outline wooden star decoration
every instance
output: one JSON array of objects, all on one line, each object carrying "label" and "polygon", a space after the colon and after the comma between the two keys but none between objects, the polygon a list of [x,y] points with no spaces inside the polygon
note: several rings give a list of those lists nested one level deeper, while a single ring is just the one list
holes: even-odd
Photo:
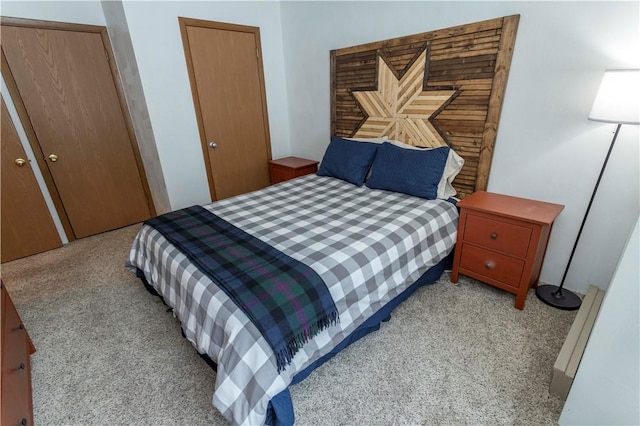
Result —
[{"label": "wooden star decoration", "polygon": [[399,140],[411,145],[436,147],[448,145],[444,137],[433,123],[433,118],[453,100],[458,92],[455,88],[424,90],[426,85],[427,49],[426,47],[399,79],[382,55],[378,54],[378,86],[376,90],[352,90],[351,92],[367,117],[353,135],[352,137],[373,138],[386,136],[391,139]]}]

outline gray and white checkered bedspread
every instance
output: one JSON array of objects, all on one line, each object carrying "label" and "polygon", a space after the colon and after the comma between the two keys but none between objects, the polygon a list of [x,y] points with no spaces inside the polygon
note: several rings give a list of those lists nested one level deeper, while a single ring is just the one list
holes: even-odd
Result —
[{"label": "gray and white checkered bedspread", "polygon": [[143,226],[133,244],[127,265],[131,269],[139,268],[180,320],[187,338],[200,353],[205,353],[218,364],[213,404],[231,423],[256,425],[264,422],[269,401],[289,385],[294,375],[328,352],[368,318],[451,252],[455,242],[458,213],[453,204],[440,200],[426,200],[402,194],[360,187],[332,178],[309,175],[257,191],[210,204],[205,207],[231,223],[314,269],[324,280],[338,308],[341,323],[323,331],[299,351],[288,368],[278,375],[274,352],[246,315],[208,278],[195,268],[188,259],[151,227]]}]

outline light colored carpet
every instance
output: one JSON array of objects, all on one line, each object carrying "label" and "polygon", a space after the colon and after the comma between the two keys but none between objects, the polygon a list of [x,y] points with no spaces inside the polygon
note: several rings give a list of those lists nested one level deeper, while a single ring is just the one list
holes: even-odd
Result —
[{"label": "light colored carpet", "polygon": [[[540,303],[531,291],[523,312],[513,308],[514,296],[462,276],[458,285],[451,285],[447,272],[438,283],[421,289],[395,311],[390,322],[383,324],[380,330],[355,343],[316,371],[303,382],[290,388],[299,425],[351,424],[356,425],[418,424],[457,425],[556,425],[564,402],[548,392],[553,363],[576,313],[560,311]],[[32,356],[35,422],[39,425],[83,424],[226,424],[211,404],[215,374],[181,335],[178,322],[157,297],[150,296],[135,276],[123,268],[130,246],[139,225],[75,241],[63,248],[2,265],[2,276],[38,351]]]}]

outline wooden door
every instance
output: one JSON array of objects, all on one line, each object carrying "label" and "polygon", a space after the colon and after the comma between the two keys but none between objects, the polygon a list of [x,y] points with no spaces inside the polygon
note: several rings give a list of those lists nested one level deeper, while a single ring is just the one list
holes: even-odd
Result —
[{"label": "wooden door", "polygon": [[221,199],[269,186],[268,161],[271,157],[266,101],[261,56],[259,28],[189,19],[179,17],[192,90],[212,199]]},{"label": "wooden door", "polygon": [[0,233],[1,237],[0,254],[0,261],[4,263],[12,260],[60,247],[62,243],[41,191],[38,185],[28,158],[21,144],[14,124],[2,98],[1,102],[0,177],[0,208],[1,214]]},{"label": "wooden door", "polygon": [[150,202],[144,187],[141,166],[136,160],[130,130],[127,125],[104,43],[103,34],[78,30],[39,28],[7,25],[3,20],[2,31],[2,46],[9,68],[37,140],[35,151],[39,151],[54,183],[49,189],[58,194],[69,221],[75,237],[79,238],[142,221],[151,216]]}]

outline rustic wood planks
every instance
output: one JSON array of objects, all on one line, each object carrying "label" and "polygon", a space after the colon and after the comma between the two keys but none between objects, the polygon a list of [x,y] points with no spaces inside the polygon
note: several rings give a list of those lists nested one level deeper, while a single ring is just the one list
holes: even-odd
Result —
[{"label": "rustic wood planks", "polygon": [[454,184],[461,198],[477,190],[486,189],[506,84],[520,15],[505,17],[335,50],[331,51],[331,131],[333,135],[344,136],[374,137],[385,135],[414,145],[425,146],[449,145],[465,159],[465,165]]}]

